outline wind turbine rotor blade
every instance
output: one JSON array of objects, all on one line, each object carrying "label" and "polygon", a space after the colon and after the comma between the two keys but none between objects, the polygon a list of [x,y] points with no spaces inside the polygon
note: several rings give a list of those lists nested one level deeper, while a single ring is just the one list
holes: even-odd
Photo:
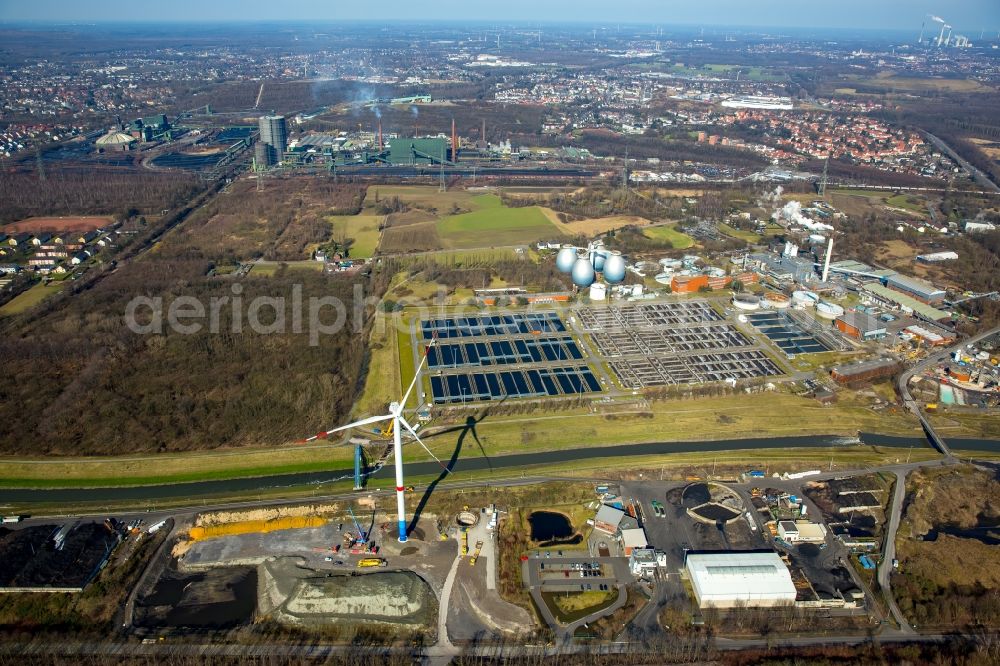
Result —
[{"label": "wind turbine rotor blade", "polygon": [[401,417],[400,416],[399,421],[414,438],[435,461],[444,469],[446,473],[450,473],[450,471],[429,449],[422,441],[415,431],[406,420]]},{"label": "wind turbine rotor blade", "polygon": [[423,356],[420,363],[417,367],[412,381],[399,404],[399,410],[401,414],[403,409],[404,409],[410,394],[415,386],[420,375],[421,370],[426,362],[429,351],[434,344],[434,340],[432,340],[425,349]]},{"label": "wind turbine rotor blade", "polygon": [[307,442],[326,437],[334,433],[383,421],[393,418],[392,415],[382,415],[380,416],[370,417],[365,419],[319,433],[305,440]]}]

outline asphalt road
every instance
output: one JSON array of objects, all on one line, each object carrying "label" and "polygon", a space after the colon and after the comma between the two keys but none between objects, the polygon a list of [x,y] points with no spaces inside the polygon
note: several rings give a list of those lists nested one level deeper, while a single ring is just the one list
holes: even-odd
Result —
[{"label": "asphalt road", "polygon": [[972,175],[974,181],[986,189],[995,192],[1000,192],[1000,187],[994,182],[983,172],[969,163],[955,152],[951,147],[938,137],[928,132],[924,132],[925,136],[940,150],[946,153],[964,169]]}]

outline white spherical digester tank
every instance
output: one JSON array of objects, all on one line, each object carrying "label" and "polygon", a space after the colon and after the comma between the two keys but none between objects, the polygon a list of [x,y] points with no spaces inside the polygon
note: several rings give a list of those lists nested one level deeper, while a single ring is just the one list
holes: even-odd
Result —
[{"label": "white spherical digester tank", "polygon": [[577,251],[573,246],[565,245],[557,252],[556,265],[559,270],[564,273],[570,273],[573,269],[575,263],[577,259]]},{"label": "white spherical digester tank", "polygon": [[621,254],[617,251],[613,251],[608,255],[603,268],[603,274],[606,281],[611,284],[618,283],[624,280],[626,267],[625,261]]},{"label": "white spherical digester tank", "polygon": [[592,255],[592,262],[595,270],[599,272],[603,271],[606,260],[608,256],[608,252],[605,250],[595,250]]},{"label": "white spherical digester tank", "polygon": [[580,257],[576,260],[572,267],[571,276],[573,283],[580,288],[585,288],[590,286],[595,280],[595,271],[589,259]]}]

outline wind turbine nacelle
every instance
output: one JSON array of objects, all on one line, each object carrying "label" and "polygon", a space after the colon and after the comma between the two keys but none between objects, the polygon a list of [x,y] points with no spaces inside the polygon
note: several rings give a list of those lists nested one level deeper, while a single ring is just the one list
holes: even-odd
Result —
[{"label": "wind turbine nacelle", "polygon": [[573,270],[574,264],[577,259],[577,249],[568,245],[564,245],[559,251],[556,258],[556,265],[558,270],[564,273],[569,273]]},{"label": "wind turbine nacelle", "polygon": [[606,258],[603,268],[603,274],[606,281],[613,284],[618,283],[624,280],[626,268],[625,260],[620,253],[614,252]]},{"label": "wind turbine nacelle", "polygon": [[578,258],[575,262],[572,267],[571,277],[574,284],[581,288],[589,287],[594,281],[596,276],[594,268],[590,260],[586,258]]}]

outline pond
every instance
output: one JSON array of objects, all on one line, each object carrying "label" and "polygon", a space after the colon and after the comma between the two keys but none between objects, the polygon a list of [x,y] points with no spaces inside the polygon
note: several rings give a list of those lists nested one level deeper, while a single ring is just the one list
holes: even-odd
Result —
[{"label": "pond", "polygon": [[582,539],[581,535],[575,534],[569,518],[565,514],[549,511],[534,511],[527,517],[531,528],[531,540],[539,542],[544,546],[550,546],[562,544],[572,544],[579,543]]}]

